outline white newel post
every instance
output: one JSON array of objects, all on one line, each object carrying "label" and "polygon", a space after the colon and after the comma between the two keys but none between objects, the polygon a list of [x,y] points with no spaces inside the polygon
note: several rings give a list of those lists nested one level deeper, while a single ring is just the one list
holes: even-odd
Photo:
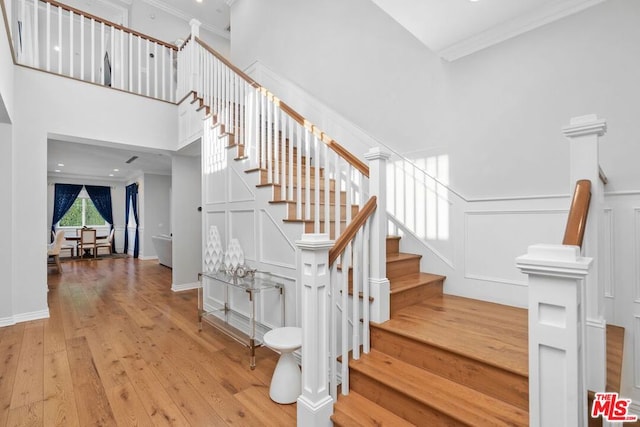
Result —
[{"label": "white newel post", "polygon": [[191,42],[193,47],[191,50],[192,54],[191,63],[192,74],[191,85],[191,90],[198,90],[199,86],[198,75],[199,70],[198,63],[198,52],[196,48],[197,45],[196,40],[197,36],[199,39],[199,33],[201,22],[193,17],[189,22],[191,29]]},{"label": "white newel post", "polygon": [[586,330],[587,366],[587,388],[594,391],[605,391],[606,379],[606,323],[604,315],[605,300],[604,283],[604,193],[604,185],[600,179],[599,150],[599,137],[604,135],[607,129],[606,120],[600,119],[595,115],[587,115],[579,117],[572,118],[569,125],[563,128],[563,134],[569,139],[570,153],[570,190],[572,195],[577,181],[581,179],[587,179],[591,181],[591,198],[583,244],[583,254],[595,260],[590,274],[586,281],[586,310],[587,326]]},{"label": "white newel post", "polygon": [[372,216],[370,240],[371,244],[370,253],[370,294],[373,299],[371,310],[370,321],[381,323],[389,319],[390,315],[390,283],[386,275],[386,245],[387,231],[386,184],[387,161],[391,155],[376,146],[364,155],[369,162],[369,182],[370,196],[377,196],[377,207]]},{"label": "white newel post", "polygon": [[587,426],[587,388],[584,382],[586,365],[584,344],[585,336],[585,278],[589,273],[592,259],[581,257],[578,246],[550,245],[535,245],[529,247],[527,254],[517,258],[516,263],[523,273],[528,274],[529,304],[529,421],[531,427],[558,426]]},{"label": "white newel post", "polygon": [[301,252],[300,260],[301,288],[301,308],[302,346],[301,350],[302,378],[302,392],[297,401],[297,426],[310,427],[331,426],[330,416],[333,412],[333,400],[329,393],[328,375],[329,335],[329,303],[330,275],[328,253],[333,244],[326,234],[305,234],[296,243]]}]

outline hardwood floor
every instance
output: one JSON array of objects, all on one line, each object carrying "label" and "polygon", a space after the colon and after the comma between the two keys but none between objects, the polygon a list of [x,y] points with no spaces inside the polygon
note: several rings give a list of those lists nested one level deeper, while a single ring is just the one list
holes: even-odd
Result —
[{"label": "hardwood floor", "polygon": [[63,263],[63,274],[50,273],[48,277],[50,318],[0,328],[0,426],[222,426],[294,426],[296,422],[296,405],[278,405],[270,400],[267,390],[278,355],[266,348],[257,349],[257,369],[250,371],[247,349],[207,325],[200,333],[197,328],[197,291],[171,292],[171,270],[153,261],[142,261],[127,258]]}]

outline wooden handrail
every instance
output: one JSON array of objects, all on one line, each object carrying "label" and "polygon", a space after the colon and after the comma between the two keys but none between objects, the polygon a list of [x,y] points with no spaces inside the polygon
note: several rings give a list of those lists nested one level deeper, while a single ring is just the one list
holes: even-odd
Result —
[{"label": "wooden handrail", "polygon": [[79,15],[82,15],[88,18],[131,34],[141,38],[164,46],[173,50],[178,50],[177,46],[157,39],[152,37],[128,28],[105,19],[91,14],[59,2],[52,0],[34,0],[36,1],[40,1],[44,3],[48,3]]},{"label": "wooden handrail", "polygon": [[197,36],[196,41],[205,49],[242,78],[253,87],[257,89],[272,102],[299,124],[308,130],[317,137],[333,151],[343,158],[366,177],[369,178],[369,169],[367,165],[334,140],[327,135],[291,107],[282,101],[267,89],[263,87],[241,70],[234,65],[199,38]]},{"label": "wooden handrail", "polygon": [[582,247],[582,244],[585,231],[591,195],[591,180],[580,180],[577,181],[571,206],[569,213],[563,241],[562,245],[570,245]]},{"label": "wooden handrail", "polygon": [[329,265],[331,266],[339,256],[345,249],[350,241],[354,239],[358,230],[363,226],[366,221],[374,212],[377,206],[377,200],[376,196],[372,196],[365,204],[348,225],[344,231],[335,242],[333,246],[329,251]]}]

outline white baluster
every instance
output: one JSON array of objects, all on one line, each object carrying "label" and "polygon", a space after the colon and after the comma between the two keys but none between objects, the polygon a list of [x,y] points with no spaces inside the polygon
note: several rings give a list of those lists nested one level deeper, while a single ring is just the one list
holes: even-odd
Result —
[{"label": "white baluster", "polygon": [[348,372],[349,350],[349,337],[348,298],[348,281],[350,262],[349,258],[352,250],[350,242],[340,258],[341,266],[341,305],[342,309],[341,322],[341,339],[342,337],[341,350],[342,359],[341,368],[341,374],[342,384],[341,391],[343,395],[349,395],[349,377]]},{"label": "white baluster", "polygon": [[159,96],[158,83],[158,60],[159,62],[158,55],[158,44],[154,42],[153,44],[154,66],[154,97],[158,98]]},{"label": "white baluster", "polygon": [[161,68],[162,72],[161,85],[162,90],[161,93],[161,99],[166,100],[167,100],[166,95],[166,70],[165,59],[166,55],[171,51],[166,48],[167,47],[161,46]]},{"label": "white baluster", "polygon": [[51,8],[51,4],[47,2],[46,5],[46,47],[45,45],[46,53],[46,70],[49,71],[51,70],[50,57],[51,43],[50,45],[51,31],[50,18]]},{"label": "white baluster", "polygon": [[62,18],[63,10],[59,5],[58,8],[58,45],[57,43],[58,49],[58,74],[62,74]]},{"label": "white baluster", "polygon": [[174,57],[177,57],[177,51],[170,49],[169,52],[170,57],[169,64],[169,75],[170,81],[169,79],[170,91],[170,101],[175,101],[176,99],[176,95],[174,89]]},{"label": "white baluster", "polygon": [[137,54],[138,59],[137,64],[137,79],[138,83],[137,88],[137,93],[142,94],[142,74],[141,76],[142,70],[142,38],[138,36],[137,39],[137,50],[138,56]]},{"label": "white baluster", "polygon": [[134,37],[132,33],[128,33],[128,74],[128,88],[130,92],[133,92],[133,37]]},{"label": "white baluster", "polygon": [[110,25],[110,45],[109,60],[109,64],[111,68],[109,86],[113,87],[116,79],[114,78],[115,70],[115,63],[116,57],[114,49],[115,43],[115,36],[114,27]]},{"label": "white baluster", "polygon": [[150,96],[150,51],[149,46],[150,48],[150,43],[149,41],[145,39],[144,41],[145,45],[145,58],[146,76],[145,96]]},{"label": "white baluster", "polygon": [[105,26],[104,22],[100,22],[100,56],[98,59],[99,67],[100,71],[99,75],[100,79],[99,84],[104,85],[105,81],[105,72],[104,67],[105,63],[104,60],[106,51],[105,48]]},{"label": "white baluster", "polygon": [[[24,35],[25,30],[26,18],[26,4],[25,0],[20,0],[20,20],[22,27],[22,36],[24,39],[25,33]],[[20,62],[24,64],[24,48],[21,44],[18,47],[18,52],[20,60]]]},{"label": "white baluster", "polygon": [[[358,231],[354,240],[353,254],[352,279],[352,353],[354,361],[360,359],[360,309],[360,297],[359,299],[360,292],[361,268],[362,242],[362,227]],[[369,303],[363,300],[362,305]]]},{"label": "white baluster", "polygon": [[281,188],[280,197],[281,200],[286,200],[287,188],[286,172],[287,168],[286,165],[291,162],[291,158],[287,159],[287,146],[288,142],[287,137],[287,123],[288,115],[284,113],[280,110],[281,121],[281,134],[280,138],[281,142],[280,145],[282,150],[280,156],[282,160],[280,170],[281,174],[280,179]]},{"label": "white baluster", "polygon": [[268,181],[269,183],[273,182],[273,157],[274,153],[273,140],[273,104],[271,100],[267,99],[267,135],[267,165],[266,165]]},{"label": "white baluster", "polygon": [[80,15],[80,79],[84,81],[84,47],[85,43],[84,42],[84,15]]},{"label": "white baluster", "polygon": [[95,20],[91,18],[91,54],[90,58],[91,58],[90,64],[91,74],[91,82],[95,83],[96,82],[95,77],[95,70],[96,66],[95,57]]},{"label": "white baluster", "polygon": [[[285,194],[283,197],[289,200],[294,200],[294,163],[294,120],[290,117],[288,117],[288,138],[289,164],[288,181],[288,198]],[[324,231],[327,233],[329,231]]]},{"label": "white baluster", "polygon": [[362,245],[363,249],[363,260],[362,265],[363,275],[362,279],[363,297],[362,299],[363,303],[363,331],[362,335],[363,341],[363,352],[366,354],[370,352],[370,329],[369,325],[370,319],[370,306],[369,299],[370,295],[369,286],[369,280],[370,256],[369,252],[370,248],[370,219],[364,224],[363,243]]},{"label": "white baluster", "polygon": [[300,124],[296,124],[295,128],[296,132],[295,137],[296,141],[297,153],[296,184],[297,195],[296,198],[296,219],[303,219],[303,215],[302,182],[303,184],[302,175],[302,162],[303,140],[302,136],[305,129]]},{"label": "white baluster", "polygon": [[314,172],[314,204],[315,202],[314,211],[314,232],[319,233],[320,231],[320,190],[321,186],[320,177],[320,158],[319,143],[318,138],[314,133],[313,138],[313,142],[314,164],[315,168]]},{"label": "white baluster", "polygon": [[120,41],[119,48],[119,56],[118,54],[119,62],[119,66],[118,70],[120,79],[120,84],[118,87],[124,90],[126,86],[125,83],[125,77],[126,75],[124,61],[124,38],[126,33],[124,31],[118,30],[119,40]]},{"label": "white baluster", "polygon": [[322,144],[324,149],[324,202],[325,219],[324,220],[324,229],[326,233],[330,233],[330,214],[331,210],[330,199],[330,169],[331,165],[329,159],[330,159],[328,145],[326,144]]},{"label": "white baluster", "polygon": [[38,12],[39,4],[39,0],[34,0],[34,7],[33,11],[34,15],[33,24],[33,35],[34,41],[33,48],[34,46],[33,59],[33,66],[37,68],[39,67],[39,33],[38,35],[39,29],[39,10]]},{"label": "white baluster", "polygon": [[310,131],[306,128],[304,128],[305,139],[304,144],[305,142],[305,200],[304,207],[305,205],[304,220],[310,220],[311,218],[311,162],[311,145],[310,138],[311,140]]},{"label": "white baluster", "polygon": [[337,239],[340,233],[340,224],[339,215],[341,203],[342,176],[341,172],[340,163],[340,156],[334,154],[334,177],[335,181],[334,202],[334,214],[335,212],[333,223],[334,221],[334,239]]},{"label": "white baluster", "polygon": [[73,25],[74,15],[73,11],[69,11],[69,32],[70,30],[69,37],[69,67],[70,65],[69,75],[74,78],[74,49],[73,44],[74,46]]}]

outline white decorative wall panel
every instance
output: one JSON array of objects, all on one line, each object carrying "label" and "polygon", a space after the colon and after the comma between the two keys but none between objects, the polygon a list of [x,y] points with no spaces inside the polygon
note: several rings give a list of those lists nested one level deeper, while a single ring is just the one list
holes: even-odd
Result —
[{"label": "white decorative wall panel", "polygon": [[634,347],[633,358],[634,380],[634,384],[635,388],[640,389],[640,316],[636,315],[634,318],[633,327]]},{"label": "white decorative wall panel", "polygon": [[514,262],[516,257],[526,252],[529,245],[540,243],[561,243],[567,214],[567,210],[546,210],[522,211],[481,211],[465,213],[465,278],[474,279],[526,286],[526,276],[518,271]]},{"label": "white decorative wall panel", "polygon": [[614,277],[614,267],[615,263],[614,252],[614,243],[613,232],[614,228],[613,219],[613,211],[610,207],[604,210],[604,264],[603,262],[604,270],[604,278],[605,280],[604,285],[605,297],[614,298],[615,294]]},{"label": "white decorative wall panel", "polygon": [[262,263],[295,269],[296,255],[296,251],[283,232],[279,225],[282,224],[282,220],[275,220],[264,210],[260,210],[259,214],[260,228],[261,232],[258,237],[260,249],[260,260]]},{"label": "white decorative wall panel", "polygon": [[204,204],[221,203],[226,202],[227,175],[226,171],[219,171],[204,175]]},{"label": "white decorative wall panel", "polygon": [[253,209],[247,209],[243,210],[229,210],[229,222],[230,238],[234,238],[238,239],[243,250],[244,251],[245,259],[249,261],[257,259],[256,252],[255,212]]},{"label": "white decorative wall panel", "polygon": [[238,172],[235,168],[230,170],[229,191],[229,202],[249,201],[253,201],[255,199],[255,195],[253,191],[251,186],[246,182],[243,175],[247,175],[242,172]]}]

